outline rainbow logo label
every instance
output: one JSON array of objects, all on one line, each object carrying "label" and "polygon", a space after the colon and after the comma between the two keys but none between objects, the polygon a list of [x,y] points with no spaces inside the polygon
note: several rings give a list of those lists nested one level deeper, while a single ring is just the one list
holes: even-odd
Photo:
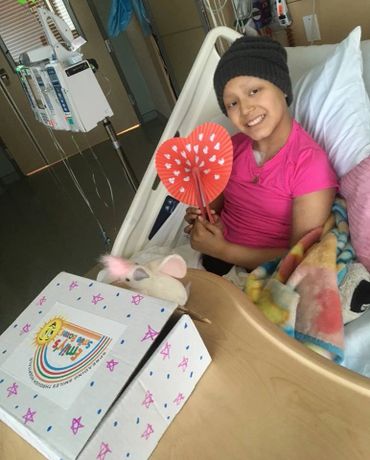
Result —
[{"label": "rainbow logo label", "polygon": [[42,387],[51,387],[55,388],[69,383],[81,377],[91,370],[106,354],[107,348],[112,341],[111,337],[92,331],[81,326],[67,321],[61,317],[55,316],[44,324],[37,333],[34,342],[36,346],[33,358],[29,363],[28,370],[29,376],[34,383]]}]

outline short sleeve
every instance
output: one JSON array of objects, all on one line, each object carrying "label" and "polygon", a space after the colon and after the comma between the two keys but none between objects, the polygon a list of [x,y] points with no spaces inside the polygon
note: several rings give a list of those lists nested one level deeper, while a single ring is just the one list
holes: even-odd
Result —
[{"label": "short sleeve", "polygon": [[330,163],[330,161],[326,153],[321,148],[308,148],[303,151],[300,154],[295,165],[294,172],[291,183],[292,196],[295,197],[314,192],[330,188],[334,188],[338,189],[338,182],[336,174]]}]

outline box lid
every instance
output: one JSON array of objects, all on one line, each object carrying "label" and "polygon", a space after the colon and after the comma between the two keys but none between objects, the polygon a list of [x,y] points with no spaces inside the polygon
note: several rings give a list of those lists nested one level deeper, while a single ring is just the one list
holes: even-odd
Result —
[{"label": "box lid", "polygon": [[142,359],[177,306],[172,302],[146,296],[131,291],[62,272],[53,280],[0,337],[0,416],[11,427],[49,458],[75,459],[95,429]]}]

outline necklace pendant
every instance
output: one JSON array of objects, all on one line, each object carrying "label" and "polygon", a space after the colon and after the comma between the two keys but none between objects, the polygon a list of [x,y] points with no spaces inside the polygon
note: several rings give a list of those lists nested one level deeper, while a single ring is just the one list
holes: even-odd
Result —
[{"label": "necklace pendant", "polygon": [[257,175],[253,178],[252,183],[257,184],[259,181],[259,176]]}]

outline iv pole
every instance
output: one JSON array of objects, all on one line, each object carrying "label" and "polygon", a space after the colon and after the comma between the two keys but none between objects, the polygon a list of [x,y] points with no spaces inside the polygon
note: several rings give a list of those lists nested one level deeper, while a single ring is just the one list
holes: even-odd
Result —
[{"label": "iv pole", "polygon": [[110,119],[107,117],[103,119],[103,125],[109,137],[118,156],[122,166],[124,170],[125,176],[135,193],[138,187],[138,181],[134,172],[130,164],[127,159],[127,157],[122,148],[118,139],[115,131]]}]

